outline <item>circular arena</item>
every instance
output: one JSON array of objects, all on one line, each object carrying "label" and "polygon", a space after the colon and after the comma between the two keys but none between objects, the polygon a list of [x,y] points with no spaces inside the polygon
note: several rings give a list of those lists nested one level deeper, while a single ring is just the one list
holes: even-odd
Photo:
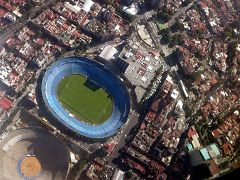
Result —
[{"label": "circular arena", "polygon": [[[122,81],[113,73],[107,68],[103,65],[98,63],[95,61],[80,57],[69,57],[57,61],[50,66],[47,70],[43,78],[41,89],[43,98],[47,108],[55,118],[59,121],[65,126],[78,134],[86,137],[99,139],[108,137],[115,134],[117,131],[125,122],[127,120],[130,108],[130,100],[128,92]],[[94,124],[88,123],[82,119],[78,117],[78,118],[68,111],[63,105],[59,99],[58,95],[58,91],[59,85],[63,79],[72,75],[80,75],[87,78],[89,81],[94,82],[95,85],[104,89],[111,98],[111,111],[104,122],[98,124]],[[95,111],[93,109],[89,109],[90,113]]]},{"label": "circular arena", "polygon": [[16,180],[29,179],[48,180],[57,179],[62,180],[66,179],[69,169],[69,164],[70,160],[69,153],[65,145],[58,139],[47,131],[41,128],[22,128],[24,129],[19,129],[9,134],[3,138],[0,142],[0,180]]}]

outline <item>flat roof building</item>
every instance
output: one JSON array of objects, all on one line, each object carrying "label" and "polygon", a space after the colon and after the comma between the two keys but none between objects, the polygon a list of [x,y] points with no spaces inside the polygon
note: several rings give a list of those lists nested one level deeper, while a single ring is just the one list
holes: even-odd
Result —
[{"label": "flat roof building", "polygon": [[89,12],[91,8],[94,3],[92,0],[86,0],[82,8],[82,10],[86,11],[84,12]]},{"label": "flat roof building", "polygon": [[124,174],[126,174],[122,171],[118,169],[116,169],[114,173],[114,175],[112,179],[113,180],[123,180],[124,178]]},{"label": "flat roof building", "polygon": [[99,57],[103,59],[108,60],[114,59],[114,55],[118,52],[116,48],[111,45],[107,45],[109,46],[106,46],[100,54]]},{"label": "flat roof building", "polygon": [[138,8],[135,3],[133,3],[129,6],[124,6],[123,9],[124,12],[131,15],[136,15],[138,12]]},{"label": "flat roof building", "polygon": [[201,155],[203,156],[204,160],[208,160],[212,158],[210,157],[206,148],[204,148],[200,150]]},{"label": "flat roof building", "polygon": [[154,55],[154,54],[143,47],[136,44],[133,48],[129,46],[124,48],[122,52],[120,53],[118,61],[120,68],[123,69],[125,77],[134,85],[139,86],[146,89],[155,75],[155,74],[157,70],[160,66],[160,62],[159,57]]}]

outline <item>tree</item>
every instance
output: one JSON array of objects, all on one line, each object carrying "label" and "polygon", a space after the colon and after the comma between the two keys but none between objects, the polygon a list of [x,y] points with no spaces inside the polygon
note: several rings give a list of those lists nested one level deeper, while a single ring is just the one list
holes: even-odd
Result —
[{"label": "tree", "polygon": [[176,20],[176,21],[173,25],[172,24],[171,31],[176,32],[177,31],[181,31],[181,33],[184,29],[184,27],[182,23],[178,20]]},{"label": "tree", "polygon": [[182,5],[185,6],[186,6],[192,2],[192,0],[186,0],[184,1],[183,1]]},{"label": "tree", "polygon": [[174,34],[171,38],[170,46],[178,45],[182,45],[184,41],[182,35],[180,34]]},{"label": "tree", "polygon": [[234,33],[233,30],[234,29],[230,26],[226,27],[227,28],[223,31],[225,32],[223,33],[226,38],[232,38]]},{"label": "tree", "polygon": [[200,77],[204,72],[204,70],[201,70],[193,72],[191,76],[193,79],[193,80],[197,80],[199,77],[200,79]]},{"label": "tree", "polygon": [[230,61],[231,62],[232,62],[236,54],[237,42],[236,41],[231,43],[230,43],[228,47],[228,58]]},{"label": "tree", "polygon": [[128,36],[132,35],[132,34],[135,30],[134,26],[130,26],[127,30],[125,35]]},{"label": "tree", "polygon": [[133,172],[130,170],[126,172],[126,177],[127,179],[131,179],[133,176]]},{"label": "tree", "polygon": [[161,11],[157,13],[157,17],[161,20],[164,22],[162,23],[164,23],[168,22],[171,18],[170,14],[166,12]]},{"label": "tree", "polygon": [[42,37],[43,34],[41,30],[37,30],[36,33],[36,34],[38,37]]},{"label": "tree", "polygon": [[169,28],[165,29],[164,29],[160,31],[160,35],[162,36],[162,41],[167,44],[171,41],[171,37]]}]

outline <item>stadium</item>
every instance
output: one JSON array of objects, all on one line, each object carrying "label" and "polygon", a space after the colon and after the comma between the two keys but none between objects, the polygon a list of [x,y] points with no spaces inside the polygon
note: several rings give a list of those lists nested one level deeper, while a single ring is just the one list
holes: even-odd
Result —
[{"label": "stadium", "polygon": [[116,75],[103,65],[89,59],[80,57],[70,57],[61,59],[52,64],[47,70],[43,78],[41,88],[42,96],[45,104],[49,112],[62,124],[79,135],[90,138],[101,139],[114,135],[117,131],[127,120],[130,108],[130,100],[128,92],[122,81]]},{"label": "stadium", "polygon": [[57,138],[44,129],[40,128],[33,127],[31,128],[25,128],[16,130],[5,136],[3,138],[0,142],[0,180],[17,180],[28,179],[49,180],[56,179],[60,180],[64,180],[68,174],[69,170],[70,157],[69,152],[66,146]]}]

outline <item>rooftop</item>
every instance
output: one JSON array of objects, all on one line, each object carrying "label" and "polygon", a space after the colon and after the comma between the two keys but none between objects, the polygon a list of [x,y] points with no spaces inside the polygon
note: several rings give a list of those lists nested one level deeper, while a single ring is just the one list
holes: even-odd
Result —
[{"label": "rooftop", "polygon": [[4,109],[4,110],[8,110],[11,106],[13,102],[14,101],[12,101],[8,98],[6,96],[2,96],[1,98],[0,96],[0,107]]},{"label": "rooftop", "polygon": [[114,56],[118,51],[116,48],[111,45],[109,45],[105,47],[102,51],[99,56],[104,59],[107,60],[115,59],[114,58]]},{"label": "rooftop", "polygon": [[211,159],[211,158],[208,153],[208,150],[205,148],[204,148],[200,150],[201,155],[203,156],[204,160],[208,160]]},{"label": "rooftop", "polygon": [[156,71],[161,67],[161,63],[159,53],[153,53],[153,52],[136,41],[132,41],[127,44],[119,55],[118,62],[119,66],[124,66],[123,70],[125,76],[133,85],[140,86],[145,89],[146,89],[155,75]]}]

